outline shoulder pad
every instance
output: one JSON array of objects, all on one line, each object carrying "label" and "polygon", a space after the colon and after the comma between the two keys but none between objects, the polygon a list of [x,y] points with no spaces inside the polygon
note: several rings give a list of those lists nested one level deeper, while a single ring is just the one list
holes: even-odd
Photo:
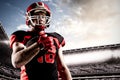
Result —
[{"label": "shoulder pad", "polygon": [[12,47],[12,46],[15,41],[22,42],[24,38],[25,34],[26,36],[26,31],[20,30],[18,31],[16,31],[11,34],[10,39],[10,47]]},{"label": "shoulder pad", "polygon": [[59,34],[55,32],[51,33],[48,33],[48,36],[53,36],[55,40],[56,39],[57,39],[57,43],[59,44],[60,47],[60,45],[63,46],[65,45],[65,42],[64,37]]}]

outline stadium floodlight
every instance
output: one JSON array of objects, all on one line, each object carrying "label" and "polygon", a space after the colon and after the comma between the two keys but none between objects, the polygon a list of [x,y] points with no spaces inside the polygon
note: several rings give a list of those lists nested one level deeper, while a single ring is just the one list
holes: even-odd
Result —
[{"label": "stadium floodlight", "polygon": [[4,40],[0,41],[0,43],[3,43],[9,45],[9,40]]}]

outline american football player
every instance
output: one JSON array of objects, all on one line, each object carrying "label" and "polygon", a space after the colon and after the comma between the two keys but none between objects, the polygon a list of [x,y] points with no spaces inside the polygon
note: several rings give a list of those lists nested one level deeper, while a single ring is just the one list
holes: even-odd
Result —
[{"label": "american football player", "polygon": [[19,30],[12,33],[10,39],[10,47],[11,47],[13,51],[11,57],[12,64],[15,68],[19,68],[21,69],[20,76],[20,80],[59,80],[59,75],[61,80],[72,80],[72,78],[69,70],[67,66],[64,62],[64,60],[62,52],[62,48],[65,44],[65,41],[63,37],[59,34],[55,32],[48,33],[44,31],[50,26],[50,24],[51,12],[49,8],[45,3],[41,2],[36,2],[34,3],[33,3],[29,6],[28,7],[26,13],[26,23],[29,27],[31,29],[27,31],[23,30]]}]

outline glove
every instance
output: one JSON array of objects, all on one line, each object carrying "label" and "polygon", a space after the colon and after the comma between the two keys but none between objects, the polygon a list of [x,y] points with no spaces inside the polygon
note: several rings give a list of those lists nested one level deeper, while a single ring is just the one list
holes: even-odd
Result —
[{"label": "glove", "polygon": [[46,35],[44,31],[42,31],[38,34],[40,35],[38,41],[38,43],[41,49],[45,49],[46,50],[50,49],[53,45],[53,38],[52,37],[48,37],[47,34]]}]

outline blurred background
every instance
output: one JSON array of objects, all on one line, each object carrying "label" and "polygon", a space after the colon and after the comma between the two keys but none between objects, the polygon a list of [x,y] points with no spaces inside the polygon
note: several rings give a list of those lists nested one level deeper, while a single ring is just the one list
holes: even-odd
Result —
[{"label": "blurred background", "polygon": [[15,80],[19,79],[19,69],[14,69],[11,64],[10,56],[12,51],[9,46],[9,38],[12,33],[17,30],[27,30],[28,28],[25,23],[25,17],[26,9],[31,3],[41,1],[46,3],[50,7],[52,15],[50,26],[46,31],[49,32],[57,32],[62,35],[65,39],[66,43],[65,47],[63,47],[63,52],[65,59],[66,64],[69,66],[73,79],[79,80],[83,79],[86,80],[91,79],[91,80],[95,79],[114,80],[116,79],[119,80],[120,66],[119,62],[120,52],[119,47],[120,49],[120,40],[119,36],[120,32],[120,8],[119,10],[120,4],[120,0],[67,0],[28,0],[24,1],[22,0],[18,1],[14,0],[1,0],[0,3],[1,3],[0,8],[1,8],[0,17],[0,67],[1,65],[0,72],[0,78],[4,80]]}]

